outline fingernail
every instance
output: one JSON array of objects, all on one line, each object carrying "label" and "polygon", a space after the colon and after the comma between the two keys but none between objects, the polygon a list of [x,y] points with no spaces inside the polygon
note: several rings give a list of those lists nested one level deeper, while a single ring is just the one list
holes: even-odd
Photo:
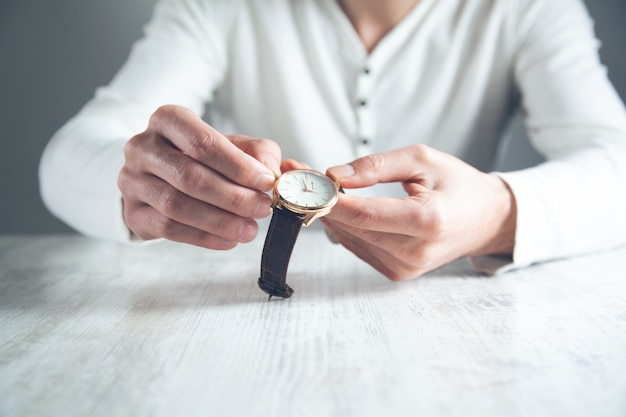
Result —
[{"label": "fingernail", "polygon": [[345,165],[343,165],[332,167],[328,169],[328,174],[335,179],[338,179],[351,176],[355,174],[355,171],[353,166],[349,164]]},{"label": "fingernail", "polygon": [[258,228],[256,222],[252,221],[246,221],[243,225],[241,229],[239,238],[240,242],[248,242],[252,240],[256,237]]},{"label": "fingernail", "polygon": [[276,179],[276,176],[271,173],[268,171],[269,172],[259,175],[259,176],[254,186],[261,190],[266,191],[270,190],[273,186]]}]

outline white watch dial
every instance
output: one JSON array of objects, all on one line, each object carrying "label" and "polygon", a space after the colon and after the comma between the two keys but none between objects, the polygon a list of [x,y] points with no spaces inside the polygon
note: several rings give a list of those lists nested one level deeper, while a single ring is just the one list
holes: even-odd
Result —
[{"label": "white watch dial", "polygon": [[283,199],[292,204],[305,208],[317,208],[324,207],[334,202],[337,197],[337,191],[336,184],[328,177],[315,171],[307,170],[294,170],[285,173],[278,179],[277,189]]}]

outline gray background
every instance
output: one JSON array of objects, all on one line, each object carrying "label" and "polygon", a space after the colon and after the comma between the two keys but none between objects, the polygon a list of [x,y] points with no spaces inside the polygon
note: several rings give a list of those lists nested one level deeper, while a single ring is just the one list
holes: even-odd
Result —
[{"label": "gray background", "polygon": [[[91,98],[96,87],[108,82],[125,59],[133,42],[141,36],[143,26],[150,17],[155,0],[55,0],[0,0],[0,124],[2,135],[2,149],[0,153],[0,233],[5,234],[70,232],[71,230],[47,212],[39,197],[37,177],[38,162],[43,148],[53,133],[87,101]],[[626,99],[626,23],[626,0],[587,0],[587,5],[596,22],[596,33],[603,43],[601,55],[611,78],[622,98]],[[537,157],[523,138],[522,127],[519,118],[513,124],[500,164],[516,169],[537,161]]]}]

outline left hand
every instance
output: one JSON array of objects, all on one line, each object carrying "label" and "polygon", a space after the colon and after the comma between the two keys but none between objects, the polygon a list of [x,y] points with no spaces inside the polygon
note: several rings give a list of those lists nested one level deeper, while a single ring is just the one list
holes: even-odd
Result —
[{"label": "left hand", "polygon": [[393,281],[413,278],[461,257],[494,254],[511,254],[514,246],[516,219],[516,206],[512,192],[503,180],[494,175],[481,172],[453,156],[422,145],[414,146],[364,157],[345,165],[328,169],[327,174],[336,180],[346,189],[367,187],[378,183],[401,182],[408,196],[402,199],[386,198],[364,198],[342,193],[332,213],[321,220],[337,241]]}]

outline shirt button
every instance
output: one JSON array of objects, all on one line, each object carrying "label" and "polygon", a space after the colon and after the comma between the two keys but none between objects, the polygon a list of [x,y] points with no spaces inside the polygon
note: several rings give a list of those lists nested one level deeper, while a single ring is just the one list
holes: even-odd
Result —
[{"label": "shirt button", "polygon": [[360,101],[359,99],[358,105],[362,107],[365,107],[367,104],[367,100],[363,99],[361,99]]},{"label": "shirt button", "polygon": [[371,71],[369,67],[366,66],[362,68],[362,73],[366,75],[369,75]]},{"label": "shirt button", "polygon": [[369,140],[366,138],[361,138],[360,143],[361,141],[361,144],[365,146],[369,145]]}]

